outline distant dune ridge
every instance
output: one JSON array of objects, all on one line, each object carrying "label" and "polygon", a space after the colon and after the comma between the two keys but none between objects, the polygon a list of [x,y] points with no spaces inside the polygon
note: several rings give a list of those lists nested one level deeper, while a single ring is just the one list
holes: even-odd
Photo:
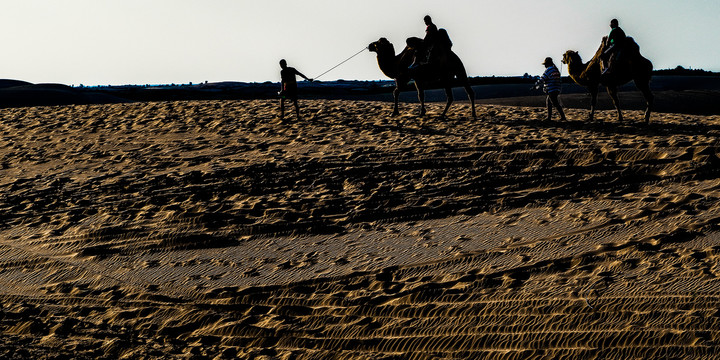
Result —
[{"label": "distant dune ridge", "polygon": [[[720,147],[720,115],[654,114],[649,126],[642,125],[642,111],[626,110],[626,123],[616,123],[614,110],[595,114],[603,123],[586,123],[587,109],[567,109],[568,123],[544,122],[544,108],[480,104],[477,121],[468,118],[468,103],[452,107],[446,120],[437,120],[444,103],[429,104],[430,117],[415,117],[416,104],[402,104],[399,117],[389,117],[392,105],[383,101],[301,99],[302,118],[280,123],[275,100],[174,101],[4,108],[0,117],[0,358],[331,359],[711,359],[720,351]],[[73,88],[0,82],[15,91],[73,94]]]},{"label": "distant dune ridge", "polygon": [[46,106],[59,105],[82,104],[106,104],[128,102],[128,100],[102,93],[83,91],[66,85],[56,84],[33,84],[22,81],[12,80],[0,80],[0,108],[31,106]]}]

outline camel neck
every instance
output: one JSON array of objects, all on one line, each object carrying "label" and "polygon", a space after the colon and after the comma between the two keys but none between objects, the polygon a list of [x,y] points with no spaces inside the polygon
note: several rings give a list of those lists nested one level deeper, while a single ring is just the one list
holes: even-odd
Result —
[{"label": "camel neck", "polygon": [[575,60],[577,61],[572,61],[567,64],[568,66],[568,71],[570,76],[574,78],[580,77],[583,72],[586,68],[588,64],[583,63],[581,59],[579,58]]},{"label": "camel neck", "polygon": [[378,60],[378,64],[382,72],[387,76],[391,78],[395,78],[397,74],[396,57],[394,53],[388,52],[384,52],[382,53],[378,53],[377,60]]}]

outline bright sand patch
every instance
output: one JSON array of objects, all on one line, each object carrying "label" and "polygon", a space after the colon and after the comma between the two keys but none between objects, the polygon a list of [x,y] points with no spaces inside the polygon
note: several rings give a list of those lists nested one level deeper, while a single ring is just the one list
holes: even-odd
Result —
[{"label": "bright sand patch", "polygon": [[[650,126],[640,125],[641,111],[627,111],[625,124],[614,123],[614,111],[598,112],[605,124],[581,122],[587,111],[568,110],[569,123],[543,123],[544,108],[480,106],[477,120],[470,119],[468,104],[455,104],[446,120],[411,116],[416,107],[405,106],[401,117],[391,118],[387,102],[302,101],[304,120],[277,121],[277,103],[268,101],[214,101],[0,109],[0,333],[0,357],[38,358],[58,355],[85,358],[240,358],[291,359],[463,358],[484,359],[575,358],[709,358],[718,351],[720,295],[720,160],[717,155],[720,118],[655,113]],[[442,104],[430,104],[430,114],[440,112]]]}]

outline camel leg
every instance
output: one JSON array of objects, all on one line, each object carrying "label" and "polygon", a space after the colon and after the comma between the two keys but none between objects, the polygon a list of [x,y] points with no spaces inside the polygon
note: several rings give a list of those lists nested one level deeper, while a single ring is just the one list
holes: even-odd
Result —
[{"label": "camel leg", "polygon": [[425,116],[426,112],[425,105],[425,99],[424,88],[416,81],[415,85],[417,90],[418,98],[420,102],[420,107],[421,107],[419,116]]},{"label": "camel leg", "polygon": [[396,82],[396,87],[393,92],[394,102],[394,106],[392,116],[396,116],[399,115],[399,110],[398,105],[399,101],[400,89],[399,85]]},{"label": "camel leg", "polygon": [[440,118],[445,118],[446,114],[454,100],[454,98],[451,87],[446,87],[445,90],[447,100],[445,108]]},{"label": "camel leg", "polygon": [[474,91],[470,85],[469,84],[465,84],[465,90],[471,103],[473,119],[477,119],[475,107],[475,95]]},{"label": "camel leg", "polygon": [[597,87],[596,85],[595,87],[590,89],[591,97],[591,101],[590,114],[588,120],[591,123],[594,119],[594,114],[597,101],[598,92]]},{"label": "camel leg", "polygon": [[650,90],[649,81],[641,81],[639,85],[636,80],[636,85],[643,95],[646,101],[646,108],[644,118],[646,124],[648,124],[650,119],[651,111],[652,106],[654,101],[654,96]]},{"label": "camel leg", "polygon": [[617,120],[618,118],[618,122],[622,122],[623,120],[622,112],[621,112],[619,99],[618,95],[618,91],[616,86],[610,86],[606,87],[608,93],[612,99],[614,105],[617,111],[618,115]]}]

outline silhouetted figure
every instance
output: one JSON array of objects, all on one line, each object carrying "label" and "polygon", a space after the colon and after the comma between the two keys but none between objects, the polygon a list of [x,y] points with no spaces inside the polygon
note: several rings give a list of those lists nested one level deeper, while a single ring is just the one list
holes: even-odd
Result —
[{"label": "silhouetted figure", "polygon": [[432,21],[431,17],[427,14],[424,18],[424,22],[426,26],[424,41],[429,49],[433,46],[437,37],[438,29],[436,25]]},{"label": "silhouetted figure", "polygon": [[546,103],[548,112],[547,117],[547,121],[552,121],[552,110],[553,106],[557,109],[560,115],[560,120],[565,122],[566,118],[563,109],[559,102],[559,95],[561,91],[561,76],[559,70],[550,57],[547,57],[543,63],[546,68],[545,72],[535,84],[534,88],[538,88],[541,84],[543,87],[543,91],[547,94]]},{"label": "silhouetted figure", "polygon": [[300,119],[300,114],[298,100],[298,94],[296,76],[300,76],[305,79],[312,82],[313,80],[307,77],[294,68],[292,67],[288,67],[286,60],[282,59],[280,62],[281,70],[281,91],[279,92],[280,98],[280,112],[281,110],[280,119],[284,120],[284,103],[286,98],[294,102],[297,118]]},{"label": "silhouetted figure", "polygon": [[627,37],[624,31],[619,27],[619,23],[617,19],[612,19],[610,23],[611,31],[607,37],[606,44],[605,43],[606,48],[601,57],[604,63],[604,68],[603,75],[612,73],[614,71],[615,65],[620,61],[626,38]]},{"label": "silhouetted figure", "polygon": [[431,18],[428,14],[423,19],[426,26],[425,35],[423,39],[421,48],[416,49],[417,53],[413,62],[409,68],[415,70],[418,66],[429,63],[432,51],[437,41],[438,35],[438,30],[437,26],[433,23]]},{"label": "silhouetted figure", "polygon": [[442,62],[441,58],[447,55],[451,50],[452,44],[446,29],[442,28],[438,29],[436,25],[432,21],[431,16],[425,16],[424,20],[426,25],[426,34],[423,42],[425,45],[425,55],[424,63],[431,63]]}]

